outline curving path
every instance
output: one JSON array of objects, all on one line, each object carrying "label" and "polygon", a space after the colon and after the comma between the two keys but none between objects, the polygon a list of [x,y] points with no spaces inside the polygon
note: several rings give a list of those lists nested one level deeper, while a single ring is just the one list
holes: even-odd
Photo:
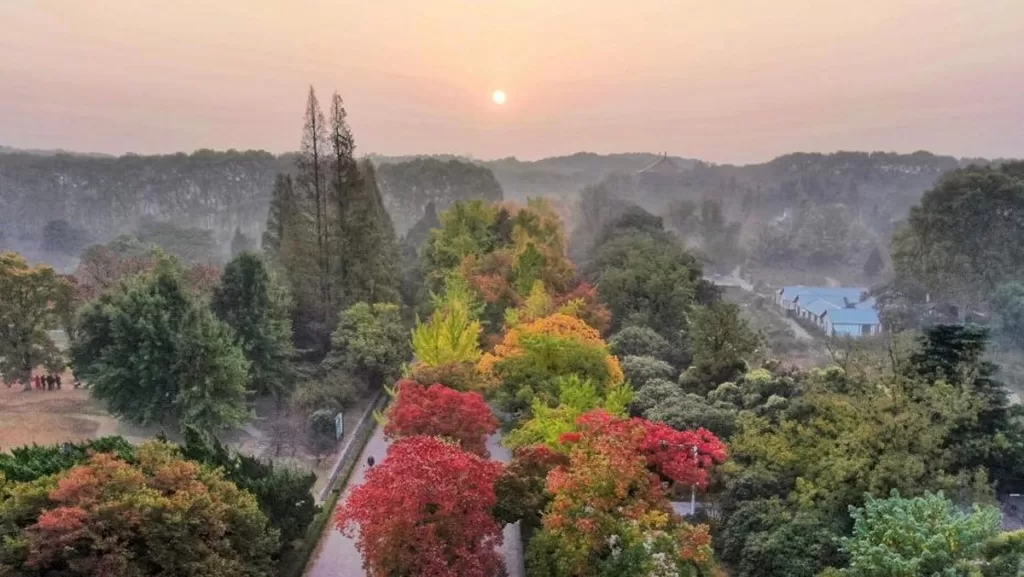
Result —
[{"label": "curving path", "polygon": [[[355,547],[354,540],[345,537],[332,526],[326,530],[314,559],[307,568],[305,575],[309,577],[361,577],[365,575],[362,565],[362,559]],[[344,488],[339,504],[345,499],[350,489],[362,483],[367,469],[366,459],[372,455],[378,464],[384,460],[389,442],[384,436],[382,427],[377,427],[361,454],[357,465]],[[509,577],[524,577],[523,552],[519,528],[517,524],[505,527],[502,551],[505,558]],[[510,459],[509,451],[499,444],[500,436],[494,435],[488,439],[488,447],[494,460],[506,462]]]}]

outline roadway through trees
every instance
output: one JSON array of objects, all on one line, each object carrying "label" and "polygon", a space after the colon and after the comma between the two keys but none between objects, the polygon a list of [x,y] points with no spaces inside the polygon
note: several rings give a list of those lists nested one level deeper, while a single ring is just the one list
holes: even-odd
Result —
[{"label": "roadway through trees", "polygon": [[[317,552],[305,573],[306,577],[358,577],[366,575],[362,565],[362,558],[355,546],[355,540],[344,536],[333,525],[333,520],[321,538],[321,542]],[[384,461],[389,443],[384,435],[382,427],[377,426],[372,436],[362,451],[357,465],[345,486],[338,504],[342,504],[352,488],[363,483],[367,469],[367,458],[373,456],[377,466]],[[510,577],[525,577],[523,551],[518,524],[505,526],[502,553]],[[489,437],[487,445],[493,459],[506,462],[510,459],[510,452],[499,444],[500,436],[496,434]]]}]

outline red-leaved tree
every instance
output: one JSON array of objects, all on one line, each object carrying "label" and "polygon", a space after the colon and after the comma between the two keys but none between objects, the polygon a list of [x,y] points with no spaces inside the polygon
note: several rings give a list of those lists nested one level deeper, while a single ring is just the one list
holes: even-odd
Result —
[{"label": "red-leaved tree", "polygon": [[547,477],[547,490],[552,496],[542,523],[542,529],[531,542],[530,570],[539,574],[561,574],[567,567],[569,574],[581,577],[595,577],[599,575],[638,575],[653,563],[675,574],[712,574],[711,535],[705,525],[691,525],[673,513],[661,478],[706,485],[709,466],[726,460],[725,446],[707,431],[676,431],[662,424],[639,419],[623,419],[601,411],[592,411],[578,418],[579,431],[563,435],[563,442],[569,446],[569,464],[555,467]]},{"label": "red-leaved tree", "polygon": [[625,419],[600,410],[594,410],[578,417],[579,432],[564,435],[563,441],[570,443],[578,442],[583,436],[612,438],[624,443],[631,443],[635,453],[645,457],[648,468],[665,479],[682,484],[707,487],[710,467],[727,461],[726,445],[712,433],[704,429],[678,431],[661,422],[654,422],[640,418]]},{"label": "red-leaved tree", "polygon": [[502,543],[502,529],[491,513],[496,501],[494,486],[502,471],[502,465],[461,450],[454,445],[433,437],[417,436],[400,439],[390,446],[386,460],[368,471],[364,484],[356,487],[339,510],[336,519],[337,526],[345,535],[356,538],[356,546],[364,558],[364,566],[371,577],[389,577],[399,575],[415,575],[419,577],[493,577],[501,572],[502,562],[495,548]]},{"label": "red-leaved tree", "polygon": [[481,394],[474,392],[460,392],[438,384],[426,386],[412,380],[401,380],[396,385],[396,399],[388,410],[385,434],[392,439],[420,435],[447,438],[457,443],[464,450],[485,457],[490,456],[486,446],[487,437],[497,431],[499,424]]}]

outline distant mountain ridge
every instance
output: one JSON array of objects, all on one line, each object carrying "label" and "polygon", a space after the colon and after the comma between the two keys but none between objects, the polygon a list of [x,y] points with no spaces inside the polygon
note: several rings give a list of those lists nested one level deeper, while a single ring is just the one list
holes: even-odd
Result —
[{"label": "distant mountain ridge", "polygon": [[[50,221],[62,219],[106,238],[131,230],[144,218],[213,230],[218,243],[228,243],[236,227],[252,239],[261,235],[275,173],[292,171],[295,154],[274,155],[264,151],[197,151],[191,154],[102,156],[49,151],[21,151],[0,147],[0,227],[0,245],[39,241],[40,230]],[[985,159],[960,159],[923,152],[909,154],[842,152],[829,154],[793,153],[763,163],[740,166],[711,164],[692,159],[668,157],[681,171],[657,176],[664,181],[655,192],[667,202],[674,197],[720,196],[742,202],[745,197],[756,196],[759,204],[783,206],[804,200],[815,202],[848,202],[852,199],[886,218],[901,216],[944,172],[969,163],[985,163]],[[520,200],[528,196],[556,195],[566,198],[615,174],[636,174],[663,156],[655,153],[598,154],[585,152],[525,162],[514,158],[482,160],[450,155],[391,157],[376,155],[370,157],[380,166],[382,192],[400,232],[420,219],[428,202],[435,202],[439,211],[456,200],[471,198]]]}]

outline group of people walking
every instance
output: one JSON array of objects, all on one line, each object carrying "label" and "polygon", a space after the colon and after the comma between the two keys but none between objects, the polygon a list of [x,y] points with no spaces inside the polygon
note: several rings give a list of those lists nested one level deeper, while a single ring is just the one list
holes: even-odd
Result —
[{"label": "group of people walking", "polygon": [[33,385],[36,390],[60,390],[62,385],[62,377],[58,374],[48,374],[38,375],[38,374],[33,377],[32,381]]}]

